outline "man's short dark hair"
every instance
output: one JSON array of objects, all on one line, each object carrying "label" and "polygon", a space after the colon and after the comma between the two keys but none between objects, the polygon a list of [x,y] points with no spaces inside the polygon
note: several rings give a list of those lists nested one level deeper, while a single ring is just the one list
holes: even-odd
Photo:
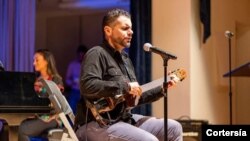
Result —
[{"label": "man's short dark hair", "polygon": [[126,11],[122,9],[114,9],[110,11],[104,16],[102,23],[102,31],[106,25],[107,26],[111,24],[120,16],[124,16],[130,18],[132,17],[130,16],[129,12]]}]

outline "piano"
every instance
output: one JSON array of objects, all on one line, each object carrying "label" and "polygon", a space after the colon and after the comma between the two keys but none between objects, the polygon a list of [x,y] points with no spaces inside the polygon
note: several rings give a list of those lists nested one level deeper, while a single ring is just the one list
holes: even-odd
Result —
[{"label": "piano", "polygon": [[40,98],[38,95],[34,90],[34,83],[36,79],[36,74],[32,72],[16,72],[4,71],[0,71],[0,119],[5,119],[7,122],[9,126],[9,140],[13,141],[17,141],[18,131],[18,127],[23,120],[36,114],[47,113],[49,113],[51,109],[50,104],[50,102],[48,98]]},{"label": "piano", "polygon": [[35,73],[29,72],[0,72],[0,113],[42,113],[46,112],[50,109],[49,105],[50,103],[48,98],[39,98],[39,97],[34,90],[34,84],[36,77]]},{"label": "piano", "polygon": [[0,118],[7,120],[8,124],[11,126],[18,126],[22,120],[37,113],[49,113],[49,112],[51,108],[50,106],[50,102],[48,98],[40,98],[36,93],[34,90],[34,83],[36,79],[36,74],[32,72],[18,72],[4,71],[0,71]]}]

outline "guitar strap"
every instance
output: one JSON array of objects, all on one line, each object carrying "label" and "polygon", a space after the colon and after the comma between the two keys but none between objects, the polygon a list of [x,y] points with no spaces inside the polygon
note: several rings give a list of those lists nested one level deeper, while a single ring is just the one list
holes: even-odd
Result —
[{"label": "guitar strap", "polygon": [[101,127],[107,126],[110,122],[106,119],[103,118],[96,109],[93,104],[92,104],[87,100],[85,98],[85,102],[88,109],[89,108],[91,111],[94,117],[98,123]]},{"label": "guitar strap", "polygon": [[114,59],[117,63],[121,70],[124,75],[128,77],[127,78],[131,81],[131,76],[129,74],[126,62],[124,60],[122,54],[121,54],[118,52],[115,53],[115,58]]}]

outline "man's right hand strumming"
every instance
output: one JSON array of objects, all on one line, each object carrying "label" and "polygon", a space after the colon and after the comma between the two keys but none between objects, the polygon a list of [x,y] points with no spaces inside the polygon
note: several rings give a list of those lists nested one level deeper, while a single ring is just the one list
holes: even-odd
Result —
[{"label": "man's right hand strumming", "polygon": [[133,95],[133,97],[140,96],[141,96],[142,92],[142,90],[139,84],[137,83],[139,82],[130,82],[129,85],[130,89],[129,90],[129,94]]}]

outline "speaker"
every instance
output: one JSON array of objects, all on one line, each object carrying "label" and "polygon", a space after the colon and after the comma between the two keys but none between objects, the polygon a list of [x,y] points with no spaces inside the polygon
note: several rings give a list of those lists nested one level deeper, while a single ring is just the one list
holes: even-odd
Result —
[{"label": "speaker", "polygon": [[208,123],[208,121],[204,120],[176,120],[182,125],[183,129],[183,141],[202,141],[202,125],[207,125]]}]

